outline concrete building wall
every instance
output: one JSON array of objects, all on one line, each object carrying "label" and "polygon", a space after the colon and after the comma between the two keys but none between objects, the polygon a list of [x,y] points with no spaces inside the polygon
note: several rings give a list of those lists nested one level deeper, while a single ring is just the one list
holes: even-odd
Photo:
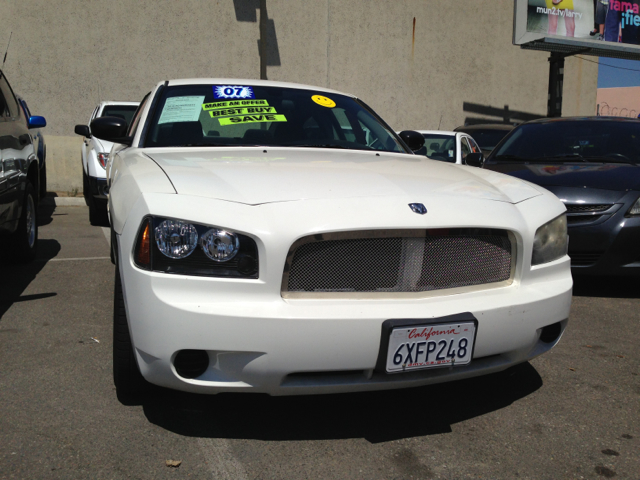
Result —
[{"label": "concrete building wall", "polygon": [[[452,129],[474,115],[462,110],[465,102],[544,115],[546,111],[549,54],[523,50],[511,44],[513,7],[512,0],[267,0],[268,21],[268,78],[329,87],[359,95],[396,129],[431,128]],[[74,124],[86,123],[95,105],[101,100],[139,100],[161,79],[205,76],[259,78],[259,0],[136,0],[83,1],[7,0],[0,2],[0,46],[6,45],[12,30],[14,34],[4,70],[15,89],[29,102],[32,112],[47,117],[48,125],[44,131],[47,140],[50,189],[63,191],[81,187],[80,138],[73,134]],[[594,114],[598,65],[572,57],[566,61],[564,115]]]}]

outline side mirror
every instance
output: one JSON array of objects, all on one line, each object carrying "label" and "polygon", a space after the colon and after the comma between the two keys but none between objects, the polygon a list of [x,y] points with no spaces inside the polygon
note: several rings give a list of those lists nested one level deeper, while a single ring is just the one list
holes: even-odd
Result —
[{"label": "side mirror", "polygon": [[28,127],[29,129],[36,128],[41,128],[46,127],[47,123],[45,118],[41,116],[30,116],[28,120]]},{"label": "side mirror", "polygon": [[91,123],[91,133],[97,138],[115,143],[130,145],[132,144],[132,137],[128,137],[126,136],[128,125],[126,121],[122,118],[105,116],[94,119]]},{"label": "side mirror", "polygon": [[91,133],[89,127],[86,125],[76,125],[74,131],[76,134],[89,138],[91,137]]},{"label": "side mirror", "polygon": [[482,153],[468,153],[464,160],[464,163],[469,166],[477,167],[482,168],[484,164],[484,157]]},{"label": "side mirror", "polygon": [[415,152],[424,146],[425,140],[422,134],[418,133],[417,131],[406,130],[399,133],[400,137],[413,152]]}]

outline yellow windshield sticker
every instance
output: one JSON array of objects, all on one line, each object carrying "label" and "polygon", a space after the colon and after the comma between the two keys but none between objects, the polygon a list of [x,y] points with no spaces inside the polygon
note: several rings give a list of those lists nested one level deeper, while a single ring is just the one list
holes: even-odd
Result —
[{"label": "yellow windshield sticker", "polygon": [[315,95],[311,97],[314,102],[320,105],[328,108],[332,108],[336,106],[336,103],[331,99],[327,97],[319,95]]},{"label": "yellow windshield sticker", "polygon": [[240,100],[226,101],[207,103],[202,105],[203,110],[207,111],[208,110],[224,109],[238,107],[263,106],[269,106],[267,100],[260,100],[251,99],[247,100]]},{"label": "yellow windshield sticker", "polygon": [[237,124],[252,123],[277,122],[287,122],[285,115],[279,114],[266,114],[264,115],[250,115],[229,117],[219,118],[218,120],[221,126],[225,126]]},{"label": "yellow windshield sticker", "polygon": [[216,110],[210,110],[209,113],[212,119],[213,118],[229,116],[250,115],[259,114],[273,114],[277,113],[275,107],[246,107],[244,108],[232,108]]}]

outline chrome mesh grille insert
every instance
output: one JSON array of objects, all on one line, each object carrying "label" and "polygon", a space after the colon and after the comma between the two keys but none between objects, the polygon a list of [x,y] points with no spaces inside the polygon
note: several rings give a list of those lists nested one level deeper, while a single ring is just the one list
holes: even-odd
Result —
[{"label": "chrome mesh grille insert", "polygon": [[612,204],[565,204],[566,210],[567,208],[567,213],[573,213],[596,212],[602,212],[607,210],[613,206]]},{"label": "chrome mesh grille insert", "polygon": [[502,282],[509,280],[512,274],[512,242],[507,232],[502,230],[474,229],[448,229],[435,231],[421,230],[384,232],[375,238],[351,238],[359,234],[366,237],[368,232],[355,232],[318,237],[308,237],[295,243],[289,254],[282,287],[283,292],[421,292]]}]

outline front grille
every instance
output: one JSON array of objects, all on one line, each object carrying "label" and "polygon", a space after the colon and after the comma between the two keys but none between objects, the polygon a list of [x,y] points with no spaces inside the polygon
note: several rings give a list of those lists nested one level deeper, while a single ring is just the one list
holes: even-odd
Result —
[{"label": "front grille", "polygon": [[566,204],[567,213],[576,213],[599,212],[603,212],[607,210],[613,206],[612,204]]},{"label": "front grille", "polygon": [[515,246],[508,231],[483,229],[443,229],[444,230],[378,231],[335,233],[303,238],[294,244],[289,252],[282,285],[283,292],[316,293],[415,293],[504,282],[511,280]]},{"label": "front grille", "polygon": [[569,256],[571,260],[571,266],[590,266],[596,263],[600,258],[604,252],[569,252]]},{"label": "front grille", "polygon": [[600,219],[604,215],[569,215],[565,218],[567,218],[567,224],[570,226],[574,224],[583,223],[593,223]]}]

